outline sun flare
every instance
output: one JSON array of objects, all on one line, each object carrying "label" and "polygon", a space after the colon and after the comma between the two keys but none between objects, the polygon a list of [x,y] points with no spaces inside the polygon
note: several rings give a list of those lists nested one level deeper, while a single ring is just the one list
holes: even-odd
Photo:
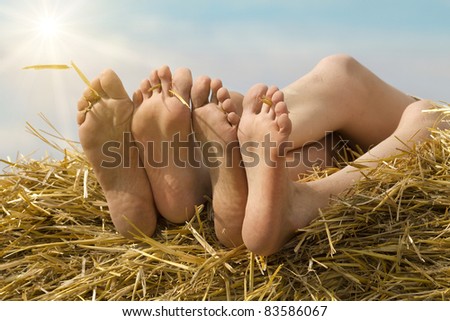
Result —
[{"label": "sun flare", "polygon": [[57,35],[60,31],[60,25],[56,19],[52,17],[45,17],[41,19],[40,19],[37,24],[37,30],[39,34],[45,38],[53,38],[57,36]]}]

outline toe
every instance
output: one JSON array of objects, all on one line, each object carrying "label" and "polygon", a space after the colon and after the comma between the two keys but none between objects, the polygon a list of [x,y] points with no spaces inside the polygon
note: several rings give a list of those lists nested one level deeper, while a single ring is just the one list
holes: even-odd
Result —
[{"label": "toe", "polygon": [[280,90],[277,88],[279,87],[274,86],[270,86],[267,91],[266,96],[272,99],[272,98],[274,94],[275,93]]},{"label": "toe", "polygon": [[77,123],[79,126],[83,124],[85,120],[86,116],[86,113],[81,111],[79,111],[77,115]]},{"label": "toe", "polygon": [[225,100],[221,103],[222,108],[226,113],[230,113],[234,112],[235,114],[236,110],[236,107],[233,101],[229,98]]},{"label": "toe", "polygon": [[176,71],[173,78],[173,90],[182,97],[185,101],[185,102],[189,102],[190,98],[190,95],[192,87],[192,74],[190,70],[186,68],[181,68],[177,70]]},{"label": "toe", "polygon": [[128,95],[121,81],[115,72],[110,69],[107,69],[101,74],[99,83],[93,82],[92,87],[102,96],[103,91],[108,97],[114,99],[127,99]]},{"label": "toe", "polygon": [[168,94],[168,93],[172,86],[172,75],[170,70],[168,66],[167,65],[163,65],[157,72],[158,78],[159,78],[161,82],[162,90],[164,93]]},{"label": "toe", "polygon": [[158,75],[158,71],[157,70],[153,70],[151,73],[149,78],[151,87],[155,91],[159,93],[160,91],[161,93],[161,80]]},{"label": "toe", "polygon": [[194,83],[192,87],[191,94],[191,98],[193,107],[196,108],[201,107],[209,103],[209,98],[211,89],[211,80],[209,77],[205,76],[200,76]]},{"label": "toe", "polygon": [[143,98],[147,99],[147,98],[151,97],[152,94],[150,81],[149,79],[145,79],[141,81],[139,89],[142,93]]},{"label": "toe", "polygon": [[[291,133],[292,125],[291,121],[287,113],[283,113],[276,117],[276,121],[279,128],[279,132],[283,134],[288,135]],[[276,108],[280,110],[286,109],[287,110],[286,104],[283,102],[281,102],[277,104]],[[283,106],[277,106],[279,105],[285,105]]]},{"label": "toe", "polygon": [[225,100],[230,99],[230,94],[227,88],[221,87],[217,92],[217,98],[219,102],[223,103]]},{"label": "toe", "polygon": [[274,106],[280,102],[284,100],[284,95],[282,91],[278,90],[277,90],[272,94],[271,98],[272,97],[271,99],[274,105]]},{"label": "toe", "polygon": [[77,124],[80,125],[85,122],[86,114],[85,110],[89,107],[89,103],[87,101],[83,96],[78,102],[77,107],[78,111],[77,118]]},{"label": "toe", "polygon": [[281,101],[274,106],[274,109],[277,116],[280,116],[282,114],[287,114],[289,113],[288,110],[286,103],[281,103]]},{"label": "toe", "polygon": [[266,85],[262,84],[257,84],[252,87],[247,93],[244,98],[243,102],[243,106],[244,112],[256,113],[260,112],[263,104],[261,100],[262,97],[266,95],[268,88]]},{"label": "toe", "polygon": [[218,104],[218,99],[217,95],[219,90],[222,86],[222,81],[218,79],[215,79],[211,81],[211,97],[210,101],[213,103]]},{"label": "toe", "polygon": [[89,107],[89,104],[85,97],[81,97],[80,100],[79,100],[77,105],[78,111],[82,111]]},{"label": "toe", "polygon": [[234,112],[232,112],[227,114],[227,119],[229,123],[233,126],[238,126],[240,121],[240,117]]},{"label": "toe", "polygon": [[142,103],[144,99],[143,92],[140,90],[136,90],[133,95],[133,103],[135,107],[139,107]]},{"label": "toe", "polygon": [[91,90],[94,89],[97,93],[97,94],[101,96],[102,97],[106,97],[107,95],[104,90],[101,83],[100,77],[104,76],[102,75],[107,71],[105,71],[98,77],[91,81],[91,87],[86,88],[84,94],[86,98],[93,97],[95,97],[95,93]]},{"label": "toe", "polygon": [[83,93],[83,98],[86,102],[89,101],[94,101],[97,99],[97,95],[95,93],[92,89],[93,87],[92,84],[96,84],[96,87],[100,90],[96,90],[94,89],[97,93],[99,95],[103,97],[108,96],[103,91],[101,88],[100,84],[100,80],[97,78],[91,82],[91,84],[92,88],[90,87],[85,88],[84,92]]}]

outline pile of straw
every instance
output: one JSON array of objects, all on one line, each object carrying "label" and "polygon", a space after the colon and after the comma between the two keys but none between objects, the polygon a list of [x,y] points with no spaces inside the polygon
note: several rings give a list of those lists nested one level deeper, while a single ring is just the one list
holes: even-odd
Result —
[{"label": "pile of straw", "polygon": [[214,235],[209,217],[210,204],[200,207],[192,221],[180,226],[161,222],[156,237],[132,241],[122,238],[114,230],[103,193],[82,153],[67,150],[62,160],[45,159],[40,161],[24,160],[13,162],[3,161],[7,167],[0,179],[0,300],[370,300],[450,300],[450,132],[435,130],[434,139],[403,152],[403,156],[385,160],[363,180],[321,213],[321,217],[299,233],[280,253],[267,257],[255,256],[242,247],[230,250],[220,246]]}]

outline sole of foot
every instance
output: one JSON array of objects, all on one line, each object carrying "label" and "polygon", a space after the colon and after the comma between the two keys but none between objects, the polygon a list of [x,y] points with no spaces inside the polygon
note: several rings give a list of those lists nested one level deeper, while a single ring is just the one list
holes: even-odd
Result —
[{"label": "sole of foot", "polygon": [[111,70],[106,70],[97,78],[92,81],[91,86],[101,97],[93,104],[89,103],[95,98],[92,90],[87,88],[78,104],[79,138],[85,154],[91,165],[105,195],[114,225],[121,234],[128,237],[143,233],[149,236],[153,235],[156,225],[156,210],[153,203],[152,192],[145,170],[139,164],[139,156],[134,146],[124,144],[124,137],[131,134],[131,122],[134,111],[134,106],[127,94],[118,76]]},{"label": "sole of foot", "polygon": [[241,166],[241,159],[237,134],[237,130],[240,118],[237,114],[237,107],[233,101],[229,92],[219,80],[212,80],[208,77],[200,77],[194,83],[191,94],[193,107],[193,125],[196,136],[201,144],[204,165],[209,169],[213,194],[212,200],[213,204],[215,229],[219,241],[226,246],[235,247],[242,244],[242,225],[247,197],[247,184],[245,171]]},{"label": "sole of foot", "polygon": [[195,214],[195,206],[205,202],[205,196],[210,193],[209,177],[206,169],[201,166],[201,156],[199,148],[194,144],[191,121],[191,111],[188,104],[192,85],[192,76],[189,69],[178,69],[173,76],[168,66],[164,66],[152,72],[149,78],[143,81],[139,89],[135,93],[133,99],[136,106],[136,111],[133,118],[132,131],[139,147],[141,159],[152,187],[156,206],[160,214],[169,221],[175,223],[182,223],[189,220]]},{"label": "sole of foot", "polygon": [[248,183],[248,196],[242,233],[244,242],[248,249],[260,255],[269,255],[277,251],[294,235],[295,231],[309,223],[311,214],[306,201],[311,195],[306,186],[292,182],[286,164],[286,152],[290,146],[289,138],[292,128],[287,107],[283,100],[283,94],[275,87],[269,88],[261,83],[251,88],[244,98],[243,105],[243,112],[240,122],[238,135]]}]

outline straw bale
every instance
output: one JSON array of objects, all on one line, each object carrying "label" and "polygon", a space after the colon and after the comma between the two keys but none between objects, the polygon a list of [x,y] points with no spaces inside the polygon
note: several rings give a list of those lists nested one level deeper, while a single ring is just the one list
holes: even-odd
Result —
[{"label": "straw bale", "polygon": [[384,161],[349,191],[335,199],[332,206],[322,211],[320,217],[302,230],[280,253],[267,257],[255,256],[244,248],[226,249],[216,239],[210,219],[211,204],[200,205],[193,219],[183,225],[173,225],[161,220],[155,238],[142,237],[131,242],[116,233],[110,219],[106,202],[99,185],[84,155],[71,148],[64,151],[64,158],[35,160],[24,158],[13,162],[4,160],[6,168],[0,178],[0,300],[450,300],[450,161],[450,132],[433,130],[433,139]]}]

